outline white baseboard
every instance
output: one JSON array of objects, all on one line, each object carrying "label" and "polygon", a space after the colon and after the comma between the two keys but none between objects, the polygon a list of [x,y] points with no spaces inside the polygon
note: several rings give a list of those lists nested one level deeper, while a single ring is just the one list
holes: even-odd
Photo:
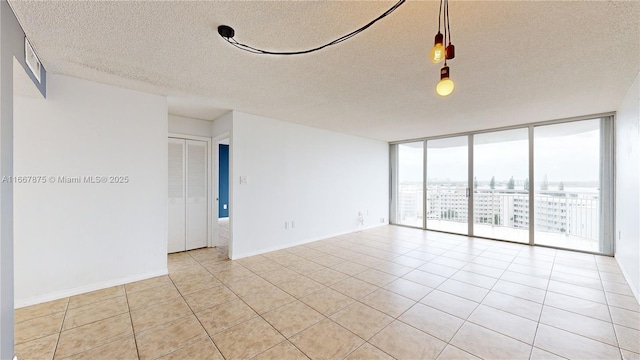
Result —
[{"label": "white baseboard", "polygon": [[630,281],[630,278],[624,268],[623,263],[621,263],[619,258],[618,257],[614,257],[614,258],[618,264],[619,267],[632,292],[639,305],[640,303],[640,292],[638,288]]},{"label": "white baseboard", "polygon": [[147,279],[168,274],[168,270],[166,268],[165,270],[130,276],[123,278],[101,282],[83,286],[42,295],[21,299],[16,299],[14,305],[15,309],[60,299],[93,291],[104,289],[110,287]]},{"label": "white baseboard", "polygon": [[230,254],[230,260],[236,260],[248,257],[253,256],[284,249],[313,242],[327,239],[343,235],[349,234],[382,226],[388,225],[388,223],[381,223],[371,226],[364,227],[361,229],[357,229],[341,232],[324,235],[319,237],[309,238],[297,241],[287,243],[271,247],[261,249],[249,252],[238,254]]}]

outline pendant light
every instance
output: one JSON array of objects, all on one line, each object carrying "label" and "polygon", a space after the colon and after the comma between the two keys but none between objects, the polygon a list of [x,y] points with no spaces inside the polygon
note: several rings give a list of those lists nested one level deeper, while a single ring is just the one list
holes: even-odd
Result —
[{"label": "pendant light", "polygon": [[[432,50],[430,55],[438,52],[437,48],[442,48],[443,50],[444,65],[441,69],[440,74],[440,80],[436,87],[437,94],[441,96],[449,96],[453,91],[455,86],[453,82],[450,78],[450,69],[446,61],[455,58],[455,48],[451,41],[451,36],[449,16],[448,8],[449,8],[448,0],[440,0],[439,19],[439,28],[438,33],[436,36],[436,44]],[[444,21],[444,37],[440,32],[440,25],[442,18]],[[435,57],[431,55],[431,60],[435,63],[440,61],[435,61]],[[439,37],[440,36],[441,43],[437,44]],[[446,47],[444,47],[444,43],[448,43]]]}]

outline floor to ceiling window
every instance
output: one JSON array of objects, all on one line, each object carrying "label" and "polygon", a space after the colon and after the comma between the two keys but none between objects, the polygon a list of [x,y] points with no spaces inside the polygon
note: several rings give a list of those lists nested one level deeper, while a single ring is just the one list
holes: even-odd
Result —
[{"label": "floor to ceiling window", "polygon": [[397,145],[397,168],[395,173],[397,177],[397,189],[394,203],[396,207],[395,217],[390,218],[393,223],[416,227],[423,227],[423,222],[424,198],[423,194],[424,182],[423,183],[424,173],[423,169],[424,161],[424,141],[405,143]]},{"label": "floor to ceiling window", "polygon": [[391,145],[391,223],[459,234],[606,254],[613,253],[613,135],[613,116],[580,120],[548,122],[492,131],[486,131]]},{"label": "floor to ceiling window", "polygon": [[427,166],[426,209],[426,229],[435,230],[468,235],[468,136],[462,136],[427,141],[426,162]]},{"label": "floor to ceiling window", "polygon": [[528,218],[529,207],[528,203],[529,195],[529,159],[528,128],[524,128],[478,134],[473,136],[474,145],[473,154],[473,207],[474,219],[473,234],[477,236],[520,242],[529,243]]}]

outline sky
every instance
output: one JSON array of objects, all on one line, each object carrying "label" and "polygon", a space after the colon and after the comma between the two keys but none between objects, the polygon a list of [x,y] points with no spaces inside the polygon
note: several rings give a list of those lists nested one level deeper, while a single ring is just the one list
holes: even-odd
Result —
[{"label": "sky", "polygon": [[[550,183],[585,181],[598,181],[599,177],[600,146],[599,129],[593,130],[593,124],[567,123],[534,127],[534,173],[538,184],[546,174]],[[527,129],[517,129],[505,131],[474,135],[474,176],[481,182],[490,180],[493,175],[497,181],[508,181],[511,176],[516,180],[523,180],[528,177],[528,154]],[[467,179],[467,171],[468,148],[458,144],[466,142],[466,136],[455,139],[434,140],[428,141],[427,158],[427,178],[431,181],[446,180],[463,181]],[[399,144],[399,181],[422,181],[422,149]],[[451,147],[446,147],[445,140],[458,145]],[[511,139],[506,142],[499,139]]]}]

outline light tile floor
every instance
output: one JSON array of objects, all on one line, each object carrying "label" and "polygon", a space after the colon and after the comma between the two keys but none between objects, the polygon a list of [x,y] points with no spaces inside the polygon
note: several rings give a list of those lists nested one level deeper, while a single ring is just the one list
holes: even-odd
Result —
[{"label": "light tile floor", "polygon": [[340,359],[545,359],[560,358],[583,359],[640,359],[640,308],[613,258],[397,227],[386,226],[235,261],[229,261],[215,249],[202,249],[168,256],[169,275],[120,286],[16,310],[16,349],[19,359]]}]

